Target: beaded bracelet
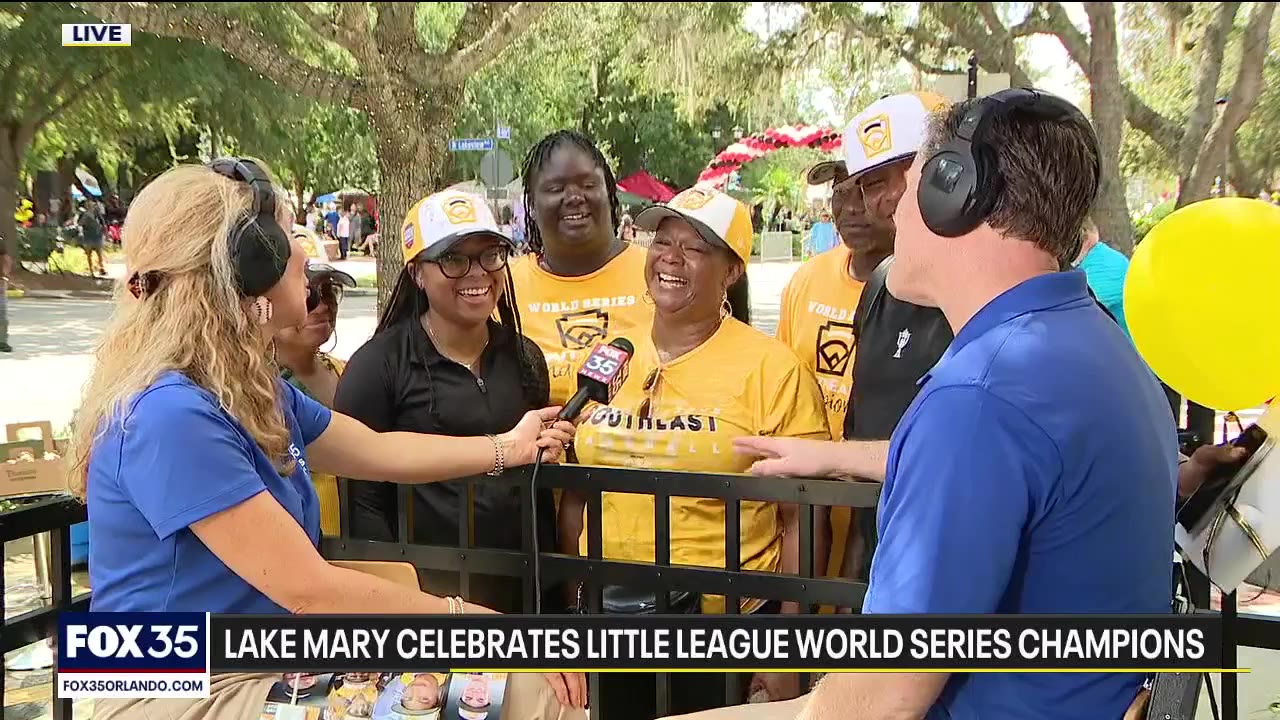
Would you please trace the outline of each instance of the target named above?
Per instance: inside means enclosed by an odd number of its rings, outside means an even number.
[[[465,603],[460,597],[450,596],[446,596],[446,600],[449,606],[449,614],[465,614]]]
[[[494,444],[495,457],[493,469],[487,473],[490,476],[499,476],[505,471],[505,444],[497,435],[489,435],[487,436]]]

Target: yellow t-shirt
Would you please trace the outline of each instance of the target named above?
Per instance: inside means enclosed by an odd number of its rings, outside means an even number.
[[[732,438],[755,435],[826,438],[829,433],[816,378],[787,347],[747,325],[729,317],[707,342],[664,367],[650,394],[642,389],[649,374],[659,365],[648,332],[638,338],[629,376],[610,406],[593,406],[580,426],[575,443],[580,464],[711,473],[746,473],[754,459],[733,452]],[[716,499],[671,497],[671,564],[724,568],[724,503]],[[654,497],[627,493],[603,493],[603,553],[606,558],[654,562]],[[777,504],[743,500],[741,526],[741,568],[774,572],[781,568],[782,524]],[[703,596],[703,613],[723,613],[724,597]],[[637,415],[646,396],[651,396],[649,419]],[[742,610],[749,613],[764,603],[743,598]],[[586,554],[586,532],[580,540],[581,553]]]
[[[777,329],[777,339],[790,347],[816,376],[823,393],[832,439],[841,440],[852,383],[854,346],[853,318],[863,287],[848,271],[850,251],[842,245],[819,254],[803,264],[796,272],[783,292]]]
[[[321,535],[326,536],[340,536],[340,502],[338,481],[335,475],[315,472],[311,476],[319,500],[321,516]],[[319,353],[320,360],[328,364],[339,378],[345,370],[346,362],[325,353]],[[310,397],[310,393],[302,383],[293,377],[286,377],[287,381]]]
[[[536,256],[529,254],[518,259],[510,268],[516,293],[524,334],[536,343],[545,355],[550,377],[550,399],[553,406],[565,403],[577,389],[577,371],[593,346],[622,336],[637,344],[638,335],[647,335],[653,319],[653,306],[644,301],[645,287],[644,269],[646,249],[629,244],[624,251],[595,273],[578,277],[562,277],[551,274],[539,267]]]

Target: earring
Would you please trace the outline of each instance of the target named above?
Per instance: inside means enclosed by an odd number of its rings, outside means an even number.
[[[256,321],[259,326],[265,325],[272,319],[273,313],[273,306],[269,299],[262,297],[256,297],[253,303],[254,312]]]
[[[732,306],[727,297],[727,291],[722,301],[720,313],[722,321],[732,315]]]
[[[655,304],[654,298],[648,290],[645,290],[642,296],[642,301],[650,306]]]

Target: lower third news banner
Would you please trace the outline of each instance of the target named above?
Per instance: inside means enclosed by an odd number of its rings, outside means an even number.
[[[1138,616],[883,616],[866,615],[676,616],[498,615],[404,616],[214,616],[210,635],[211,669],[215,672],[393,672],[644,671],[875,671],[898,670],[966,672],[1036,670],[1095,671],[1219,670],[1222,626],[1215,617],[1180,615]]]
[[[498,615],[377,616],[208,615],[199,613],[61,613],[58,652],[58,698],[207,698],[211,673],[232,672],[290,673],[490,673],[532,671],[837,671],[998,672],[1021,671],[1107,672],[1207,671],[1220,670],[1221,621],[1215,616],[884,616],[866,615],[676,616]]]

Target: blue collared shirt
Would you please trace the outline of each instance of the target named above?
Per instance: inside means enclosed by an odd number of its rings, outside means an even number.
[[[1169,613],[1177,457],[1175,422],[1159,384],[1119,327],[1090,299],[1083,273],[1067,272],[1038,276],[1009,290],[980,310],[963,328],[929,375],[892,437],[878,523],[879,540],[863,612],[960,614]],[[953,675],[928,717],[932,719],[1119,718],[1138,692],[1142,677],[1129,674],[1006,674]]]

